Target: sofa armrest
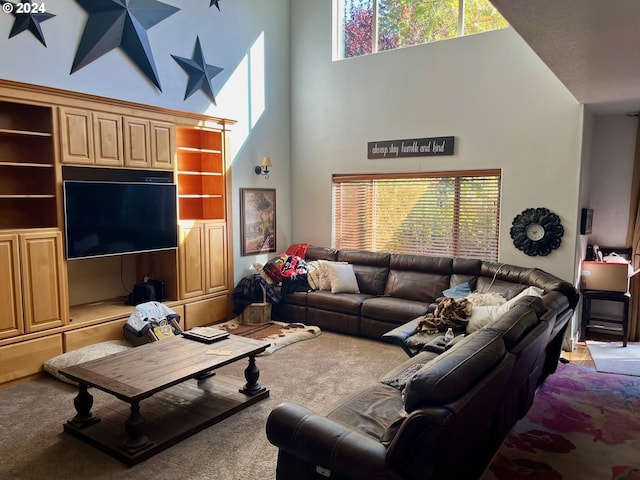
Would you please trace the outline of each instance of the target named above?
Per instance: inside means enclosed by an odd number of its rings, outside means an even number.
[[[358,480],[364,478],[386,478],[382,473],[389,470],[385,463],[386,447],[371,437],[350,429],[345,426],[313,413],[301,406],[285,402],[274,408],[268,417],[266,425],[267,438],[271,443],[287,453],[306,462],[334,472],[338,478]]]
[[[418,351],[413,351],[406,345],[406,340],[415,333],[419,323],[425,317],[421,316],[408,322],[389,331],[382,335],[383,339],[399,346],[411,357],[418,353]]]

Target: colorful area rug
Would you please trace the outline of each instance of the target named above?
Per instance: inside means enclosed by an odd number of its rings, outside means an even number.
[[[598,372],[640,376],[640,344],[628,342],[627,347],[622,347],[622,342],[604,342],[588,340],[587,345],[591,356],[595,364],[595,367]]]
[[[267,348],[262,355],[269,355],[281,348],[296,342],[309,339],[320,335],[321,329],[316,326],[308,326],[301,323],[289,323],[272,321],[265,324],[255,325],[249,325],[241,324],[238,318],[223,323],[217,324],[214,326],[226,330],[233,334],[270,342],[271,346]]]
[[[557,372],[549,377],[537,393],[534,403],[527,416],[515,426],[481,480],[574,480],[583,479],[640,480],[640,378],[627,376],[597,373],[594,369],[570,364],[559,364]]]

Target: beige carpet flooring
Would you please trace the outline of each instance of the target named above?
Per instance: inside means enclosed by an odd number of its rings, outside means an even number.
[[[128,467],[104,453],[63,432],[63,423],[74,415],[73,400],[76,393],[75,387],[47,377],[0,390],[0,478],[16,480],[113,479],[229,480],[274,479],[277,451],[266,439],[265,424],[269,412],[280,402],[292,401],[319,412],[341,397],[366,385],[406,358],[399,347],[379,342],[324,332],[317,337],[290,345],[269,356],[257,358],[257,364],[261,371],[260,382],[271,390],[269,398],[187,439],[144,462],[132,467]],[[94,411],[99,417],[100,409],[119,400],[92,388]],[[222,368],[220,374],[242,377],[246,361]],[[140,409],[144,415],[144,400]]]

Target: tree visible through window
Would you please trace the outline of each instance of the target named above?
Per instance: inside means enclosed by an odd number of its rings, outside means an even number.
[[[488,0],[337,0],[339,5],[338,18],[341,53],[339,58],[346,58],[465,35],[504,28],[509,25]]]
[[[440,173],[436,174],[356,175],[337,175],[333,176],[332,201],[332,245],[337,248],[472,258],[497,261],[498,257],[500,190],[500,171],[491,171]]]

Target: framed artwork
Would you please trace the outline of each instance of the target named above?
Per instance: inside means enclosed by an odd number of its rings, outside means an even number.
[[[240,188],[240,194],[241,209],[240,216],[241,250],[241,255],[244,256],[261,253],[276,252],[276,189]]]

